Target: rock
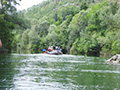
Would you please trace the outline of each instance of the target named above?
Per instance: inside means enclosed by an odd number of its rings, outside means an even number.
[[[120,63],[120,54],[116,54],[118,55],[115,55],[106,61],[106,62],[115,63]]]

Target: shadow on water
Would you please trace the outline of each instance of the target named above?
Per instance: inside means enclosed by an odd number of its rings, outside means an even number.
[[[106,64],[105,61],[106,60],[105,58],[95,57],[79,56],[69,55],[55,55],[35,54],[12,54],[6,55],[2,54],[4,55],[0,55],[0,89],[7,90],[11,89],[14,90],[113,90],[117,89],[116,90],[120,89],[119,83],[120,77],[120,65],[114,65]]]
[[[13,88],[14,86],[14,75],[18,73],[19,72],[15,70],[16,66],[16,65],[18,62],[18,60],[20,60],[26,57],[20,57],[14,56],[13,58],[13,55],[9,54],[0,54],[0,90],[7,90],[5,89],[9,90]]]
[[[10,59],[10,55],[4,54],[0,54],[0,89],[2,90],[6,90],[6,88],[9,89],[14,87],[13,81],[14,83],[13,79],[15,72],[14,67],[15,69],[15,64],[11,63],[13,62],[11,58]]]

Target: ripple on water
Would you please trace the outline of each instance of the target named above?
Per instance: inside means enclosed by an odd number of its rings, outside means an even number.
[[[0,80],[3,86],[0,86],[1,88],[5,88],[2,90],[10,90],[7,88],[11,88],[11,90],[96,90],[100,89],[105,90],[114,90],[115,88],[118,89],[119,87],[119,83],[120,75],[119,77],[120,71],[118,70],[120,70],[119,66],[116,67],[112,65],[113,66],[104,63],[105,61],[104,57],[103,59],[102,59],[98,57],[77,56],[71,55],[55,55],[37,54],[12,54],[9,56],[7,56],[7,59],[5,63],[4,60],[0,61],[2,67],[0,67],[0,71],[2,71],[1,75],[0,76]]]
[[[118,73],[119,75],[120,71],[116,71],[106,70],[81,70],[81,72],[88,72],[101,73]]]

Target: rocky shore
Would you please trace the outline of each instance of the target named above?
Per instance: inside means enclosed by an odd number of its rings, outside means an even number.
[[[120,54],[117,54],[115,55],[106,61],[106,62],[113,63],[120,63]]]

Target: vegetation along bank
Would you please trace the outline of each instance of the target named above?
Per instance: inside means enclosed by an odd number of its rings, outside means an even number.
[[[120,0],[50,0],[44,1],[44,2],[27,9],[28,10],[23,10],[18,12],[9,2],[11,2],[6,0],[8,2],[7,4],[3,2],[2,1],[3,7],[3,8],[0,12],[0,38],[2,41],[3,45],[1,49],[10,51],[20,49],[32,50],[34,52],[42,52],[42,49],[46,49],[50,46],[54,46],[59,45],[63,48],[63,53],[67,53],[76,55],[87,54],[85,55],[104,56],[109,56],[120,53],[120,16]],[[18,0],[10,0],[14,2]],[[9,7],[4,7],[8,4]],[[18,2],[14,3],[16,5],[17,3]]]

